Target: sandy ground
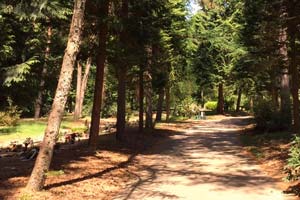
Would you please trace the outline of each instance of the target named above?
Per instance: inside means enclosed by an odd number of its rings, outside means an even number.
[[[112,199],[144,199],[142,200],[159,199],[222,200],[281,200],[296,199],[290,196],[286,196],[278,189],[277,184],[279,181],[272,178],[265,174],[259,166],[244,153],[239,143],[237,134],[247,126],[247,119],[243,118],[227,118],[220,120],[212,120],[196,124],[180,133],[172,135],[171,140],[166,140],[162,142],[148,155],[140,155],[135,158],[136,165],[131,166],[131,172],[136,176],[136,181],[125,186],[121,192]]]

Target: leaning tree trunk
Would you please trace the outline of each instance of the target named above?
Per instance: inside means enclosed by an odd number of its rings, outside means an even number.
[[[224,93],[223,88],[223,83],[219,83],[218,90],[218,98],[217,109],[217,113],[220,114],[224,114],[224,96],[223,91]]]
[[[150,47],[146,47],[147,56],[147,60],[145,72],[145,89],[146,107],[146,115],[145,128],[148,129],[152,129],[153,127],[153,121],[152,98],[153,93],[152,88],[152,76],[151,71],[152,63],[151,61],[153,53],[152,50],[154,49]]]
[[[82,77],[82,66],[80,62],[81,61],[77,61],[77,75],[76,92],[75,108],[74,115],[74,120],[78,120],[80,117],[80,103],[81,93],[80,95],[81,91]]]
[[[100,12],[102,16],[99,33],[99,43],[97,59],[97,65],[96,76],[94,92],[94,96],[92,112],[91,126],[90,130],[89,139],[89,143],[90,147],[95,148],[97,145],[97,138],[99,133],[100,117],[102,101],[103,92],[104,74],[105,65],[107,54],[106,50],[106,46],[108,34],[108,29],[106,19],[108,15],[109,5],[109,0],[105,0],[102,5]]]
[[[43,94],[45,86],[45,80],[47,73],[47,63],[50,56],[50,49],[52,33],[52,27],[49,25],[47,28],[47,43],[45,51],[45,59],[42,70],[40,83],[39,85],[39,89],[37,97],[35,101],[35,109],[34,118],[36,119],[40,117],[41,113],[41,109],[43,101]]]
[[[236,112],[239,112],[240,111],[240,107],[242,94],[242,91],[239,87],[238,91],[238,95],[236,107]]]
[[[156,121],[156,122],[160,122],[162,119],[162,111],[164,96],[164,89],[163,87],[159,89],[159,96],[157,106]]]
[[[117,93],[118,93],[117,102],[118,106],[117,109],[116,138],[117,140],[121,141],[124,139],[125,129],[126,119],[125,121],[126,115],[126,85],[127,65],[126,60],[123,60],[124,58],[121,61],[117,71],[118,84],[118,88]],[[122,5],[121,11],[120,15],[123,22],[127,22],[128,16],[128,0],[123,0]],[[120,34],[120,42],[123,46],[123,48],[126,48],[127,41],[128,37],[128,35],[126,27],[124,27]]]
[[[299,88],[299,70],[296,61],[296,32],[295,27],[292,23],[290,26],[289,34],[290,32],[290,45],[291,51],[290,58],[291,56],[290,62],[290,66],[292,82],[291,81],[292,86],[292,90],[293,104],[293,122],[294,120],[293,127],[293,131],[297,133],[298,132],[299,132],[300,125],[299,110],[299,92],[298,94]],[[291,11],[295,11],[294,10],[293,6],[290,11],[290,14],[292,18],[294,15],[295,14]]]
[[[143,132],[144,120],[144,73],[143,68],[144,67],[140,66],[139,77],[139,94],[138,98],[139,102],[139,131],[140,133]]]
[[[43,141],[40,146],[40,150],[27,186],[27,190],[32,191],[38,191],[42,189],[46,177],[46,173],[49,169],[50,164],[52,159],[54,146],[56,142],[59,133],[59,129],[64,112],[65,106],[70,88],[72,79],[72,75],[74,66],[81,42],[82,30],[83,29],[85,4],[86,0],[75,0],[72,21],[70,26],[70,30],[68,38],[68,42],[63,59],[62,66],[56,91],[50,114],[48,120],[48,122]]]

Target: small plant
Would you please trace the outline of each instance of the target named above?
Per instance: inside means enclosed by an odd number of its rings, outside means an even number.
[[[0,126],[15,126],[20,118],[21,112],[17,106],[13,105],[13,102],[9,97],[8,100],[7,99],[9,105],[7,109],[4,111],[0,112]]]
[[[286,180],[291,181],[299,180],[300,178],[300,138],[299,136],[295,136],[289,151],[289,157],[287,161],[287,165],[285,167],[285,172],[287,175]]]

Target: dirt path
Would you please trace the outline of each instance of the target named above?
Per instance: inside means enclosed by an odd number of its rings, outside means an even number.
[[[187,125],[188,129],[180,133],[172,135],[170,139],[164,140],[151,151],[142,155],[138,155],[130,166],[128,166],[127,172],[133,176],[132,180],[123,185],[123,190],[112,199],[175,199],[232,200],[282,200],[293,199],[292,197],[284,196],[280,190],[276,188],[277,181],[267,176],[254,161],[245,156],[238,140],[238,132],[247,125],[247,118],[227,118],[222,120],[207,121],[200,123]]]

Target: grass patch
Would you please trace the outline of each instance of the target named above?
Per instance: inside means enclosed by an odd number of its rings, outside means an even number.
[[[7,126],[3,127],[0,127],[0,143],[3,142],[18,140],[24,140],[29,137],[38,137],[42,135],[43,135],[46,125],[46,123],[44,122],[40,122],[20,121],[16,126],[12,126],[8,127]]]
[[[0,126],[0,144],[9,142],[14,141],[22,141],[29,137],[34,139],[35,138],[40,138],[44,135],[45,127],[46,129],[47,120],[43,119],[39,120],[27,119],[22,119],[14,126]],[[84,122],[81,121],[75,122],[71,119],[67,118],[65,119],[64,119],[61,125],[62,130],[63,129],[71,129],[72,132],[83,133],[86,129]]]
[[[51,171],[48,171],[46,174],[46,176],[50,177],[50,176],[54,177],[52,176],[59,176],[64,174],[66,173],[62,170],[55,170]]]

